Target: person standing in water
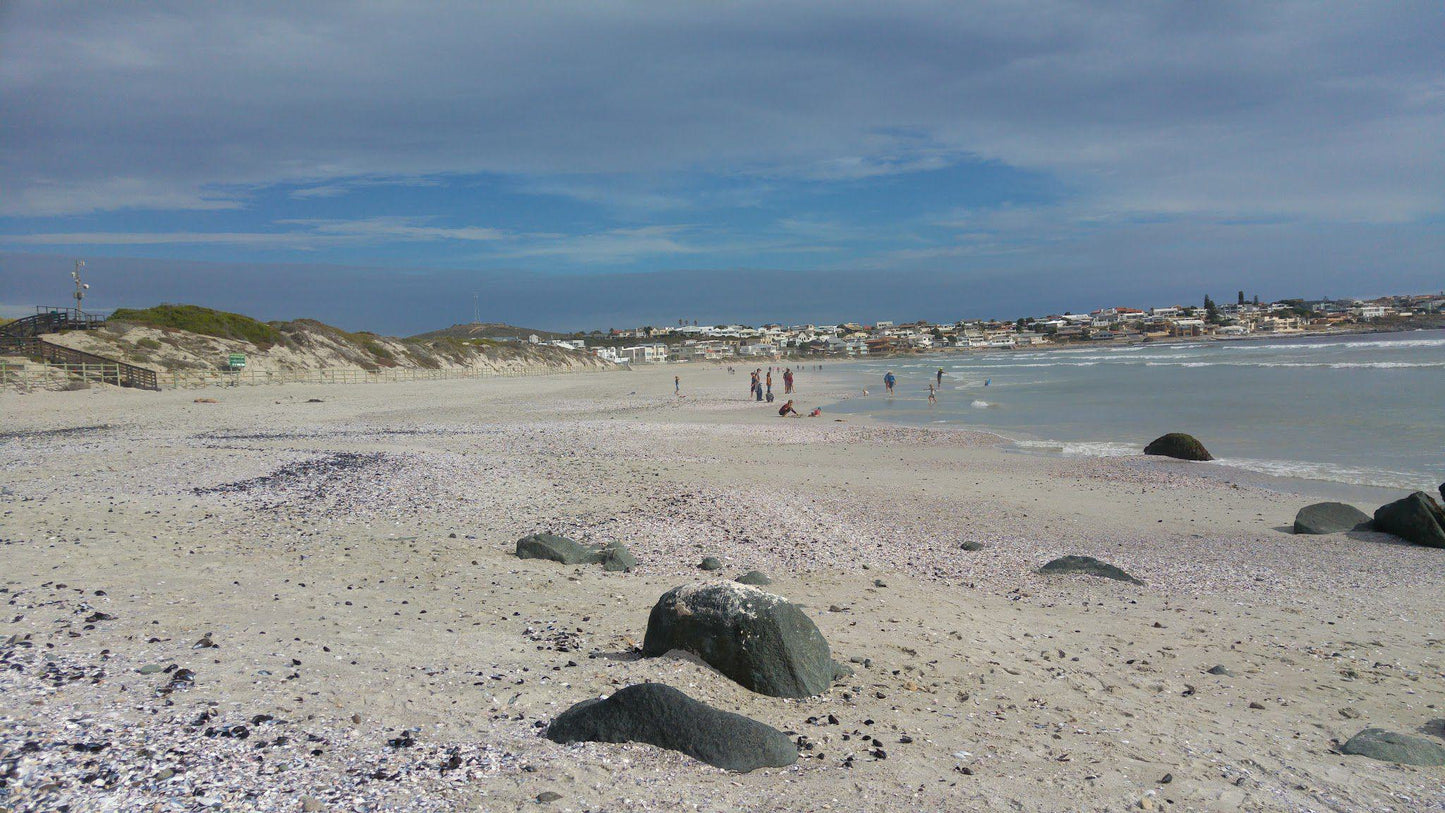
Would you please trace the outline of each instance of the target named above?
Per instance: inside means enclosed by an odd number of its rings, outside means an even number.
[[[936,375],[937,383],[938,388],[941,388],[941,380],[944,375],[944,371],[943,368],[939,368]]]
[[[896,381],[896,379],[892,371],[888,371],[884,377],[883,381],[885,385],[886,392],[891,395],[894,393],[894,388]]]
[[[936,388],[934,384],[930,384],[929,389],[928,402],[931,404],[935,404],[937,399],[936,398]]]

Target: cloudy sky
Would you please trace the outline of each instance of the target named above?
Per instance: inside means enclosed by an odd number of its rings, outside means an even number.
[[[1445,3],[1427,2],[1070,3],[1066,2],[768,3],[88,3],[0,1],[0,308],[63,300],[73,259],[86,259],[97,307],[188,301],[274,318],[308,317],[400,334],[471,319],[475,293],[483,318],[553,328],[653,323],[996,316],[1231,297],[1238,288],[1264,297],[1357,295],[1445,289]]]

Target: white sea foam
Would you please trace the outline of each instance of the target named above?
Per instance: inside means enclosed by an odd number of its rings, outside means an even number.
[[[1217,458],[1213,462],[1219,465],[1247,470],[1274,476],[1347,483],[1354,485],[1408,489],[1419,489],[1429,487],[1429,483],[1422,482],[1421,475],[1379,468],[1342,466],[1304,461],[1239,458]]]
[[[977,399],[972,401],[970,405],[975,408],[985,409],[994,406],[992,403],[979,399]]]
[[[1115,457],[1130,456],[1142,454],[1141,448],[1137,445],[1113,442],[1068,442],[1049,440],[1038,441],[1034,440],[1013,440],[1014,445],[1023,448],[1056,451],[1066,455],[1097,457]]]

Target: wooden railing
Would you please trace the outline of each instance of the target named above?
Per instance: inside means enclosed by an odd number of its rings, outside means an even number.
[[[114,372],[97,380],[124,387],[153,390],[159,390],[156,371],[56,344],[31,336],[0,336],[0,352],[12,353],[38,359],[53,365],[76,365],[113,368]]]
[[[531,365],[493,370],[464,369],[383,368],[376,370],[356,368],[325,368],[305,370],[283,370],[279,371],[251,370],[226,371],[218,370],[191,370],[162,373],[160,379],[170,388],[181,388],[299,383],[306,384],[353,384],[485,378],[506,378],[587,371],[598,371],[610,368],[588,368],[573,371],[549,367]]]
[[[78,364],[18,364],[0,361],[0,386],[19,384],[41,384],[83,382],[96,382],[113,383],[119,379],[120,375],[119,365],[115,363],[95,364],[84,363]]]

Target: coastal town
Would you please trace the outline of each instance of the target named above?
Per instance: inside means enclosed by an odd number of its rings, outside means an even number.
[[[1445,322],[1445,293],[1390,296],[1372,299],[1289,299],[1263,303],[1240,292],[1233,302],[1217,303],[1207,295],[1202,305],[1173,305],[1144,308],[1113,306],[1086,312],[1023,317],[1010,321],[968,319],[944,324],[925,321],[823,324],[701,325],[681,319],[677,324],[560,335],[549,339],[531,333],[527,341],[589,352],[608,362],[629,364],[787,357],[861,357],[955,349],[1007,350],[1084,342],[1129,342],[1200,339],[1233,339],[1261,335],[1300,335],[1344,331],[1385,331],[1437,327]]]

